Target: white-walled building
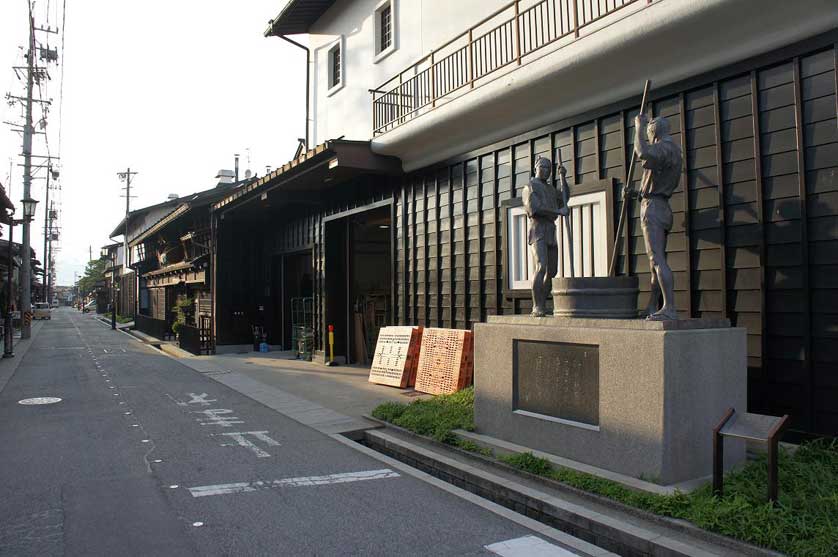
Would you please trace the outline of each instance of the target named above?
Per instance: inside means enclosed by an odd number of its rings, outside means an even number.
[[[265,32],[269,36],[307,35],[310,55],[308,152],[214,205],[218,244],[214,298],[217,341],[220,345],[245,343],[250,324],[265,325],[274,344],[288,344],[291,297],[313,296],[316,348],[323,354],[328,324],[337,328],[336,353],[352,361],[363,361],[356,307],[371,302],[383,323],[467,328],[493,314],[530,312],[529,270],[520,195],[538,155],[564,162],[572,192],[575,269],[585,276],[608,274],[606,262],[616,255],[618,274],[639,275],[641,287],[648,289],[648,268],[635,201],[629,206],[627,235],[613,240],[644,81],[652,80],[648,113],[666,118],[685,155],[682,182],[671,201],[676,220],[668,243],[668,259],[676,275],[676,304],[682,317],[724,317],[749,330],[749,410],[792,414],[794,431],[805,434],[838,434],[838,295],[838,103],[836,99],[838,4],[833,0],[455,0],[293,0],[284,4]],[[561,230],[562,274],[568,274],[567,234]]]

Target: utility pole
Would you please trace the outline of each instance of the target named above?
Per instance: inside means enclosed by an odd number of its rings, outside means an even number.
[[[127,270],[130,263],[128,244],[129,218],[130,210],[131,188],[131,177],[139,173],[135,171],[133,173],[129,166],[126,171],[117,173],[119,179],[126,182],[125,193],[126,204],[125,209],[124,237],[123,246],[123,275]],[[121,308],[124,315],[129,315],[125,311],[126,308]],[[114,273],[116,272],[114,263]]]
[[[53,224],[55,217],[54,200],[48,211],[48,220],[49,226],[48,228],[49,240],[47,244],[46,254],[46,258],[49,268],[49,273],[45,272],[44,282],[45,292],[45,300],[48,304],[52,303],[51,295],[53,275],[53,237],[54,231]]]
[[[49,298],[47,284],[47,279],[49,266],[48,247],[48,228],[50,228],[49,194],[50,192],[50,179],[52,167],[48,159],[45,196],[44,231],[44,248],[42,253],[44,258],[43,271],[43,282],[44,292],[43,301],[49,303]]]
[[[30,2],[29,21],[29,47],[27,57],[27,85],[25,119],[23,135],[23,155],[24,159],[23,196],[25,200],[31,199],[31,169],[33,128],[32,121],[32,100],[34,77],[35,41],[34,19]],[[22,253],[22,262],[20,275],[21,291],[22,339],[27,339],[31,337],[31,321],[28,317],[31,313],[31,249],[30,226],[28,219],[24,217],[23,228]]]

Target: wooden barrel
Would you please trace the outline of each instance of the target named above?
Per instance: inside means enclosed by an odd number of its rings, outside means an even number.
[[[638,317],[637,301],[638,293],[638,278],[633,276],[610,277],[553,278],[552,283],[552,291],[554,307],[553,316],[620,319],[629,319]]]

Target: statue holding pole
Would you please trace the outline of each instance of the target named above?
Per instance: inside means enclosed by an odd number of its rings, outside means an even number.
[[[534,175],[522,193],[523,206],[528,217],[528,243],[535,265],[535,270],[532,281],[533,316],[542,317],[546,314],[545,306],[546,300],[551,290],[552,280],[558,269],[558,249],[555,222],[560,215],[566,215],[568,210],[557,189],[548,183],[552,170],[552,163],[548,158],[540,157],[535,161]],[[557,168],[563,179],[566,172],[562,165]]]
[[[651,290],[647,310],[647,320],[677,320],[674,296],[674,285],[673,274],[666,260],[666,249],[667,237],[673,223],[673,216],[669,203],[669,199],[679,183],[682,163],[681,150],[669,134],[669,124],[665,118],[657,117],[649,121],[642,111],[635,119],[636,124],[634,150],[644,169],[639,193],[641,225],[651,272]],[[658,309],[661,297],[663,305]]]

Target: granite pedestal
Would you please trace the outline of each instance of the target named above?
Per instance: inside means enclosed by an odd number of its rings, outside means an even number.
[[[476,432],[623,474],[648,479],[667,485],[712,474],[712,430],[729,406],[743,411],[746,407],[747,356],[745,328],[731,328],[726,320],[691,320],[652,322],[637,320],[513,316],[493,316],[487,323],[475,324],[475,416]],[[744,443],[733,443],[725,446],[726,468],[745,459]]]

